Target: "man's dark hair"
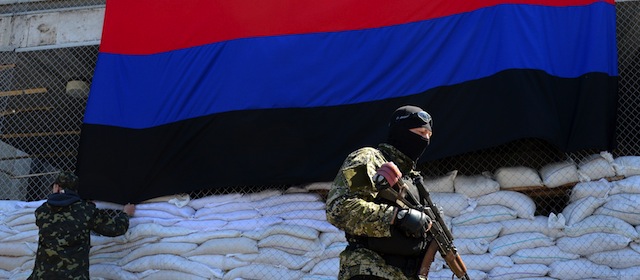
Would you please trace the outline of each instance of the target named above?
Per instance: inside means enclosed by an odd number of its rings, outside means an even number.
[[[72,172],[65,171],[60,173],[54,182],[54,184],[58,184],[62,189],[66,189],[74,191],[76,191],[78,186],[79,180],[78,176],[76,175]]]

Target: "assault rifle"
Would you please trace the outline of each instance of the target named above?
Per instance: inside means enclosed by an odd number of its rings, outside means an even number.
[[[443,218],[440,209],[432,201],[429,193],[422,181],[422,177],[417,176],[414,180],[415,187],[417,187],[421,197],[425,200],[426,205],[420,205],[420,200],[414,197],[402,180],[398,181],[399,192],[387,184],[376,186],[381,196],[390,201],[395,201],[400,207],[417,209],[428,215],[432,221],[432,225],[428,232],[433,236],[433,240],[430,244],[424,256],[417,276],[421,279],[427,278],[431,263],[434,261],[436,251],[438,251],[443,258],[450,269],[459,279],[470,280],[467,271],[466,266],[457,251],[457,249],[453,243],[453,237]],[[404,197],[404,193],[410,196],[417,204],[412,203]]]

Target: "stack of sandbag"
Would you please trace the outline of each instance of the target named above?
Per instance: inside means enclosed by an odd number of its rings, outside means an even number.
[[[14,275],[19,278],[24,278],[28,277],[33,267],[37,247],[38,229],[35,223],[35,209],[45,201],[25,202],[21,201],[1,200],[0,203],[0,279],[14,279]]]
[[[582,163],[577,169],[565,163],[547,165],[545,181],[535,169],[520,167],[500,169],[503,177],[486,174],[471,176],[461,175],[454,171],[442,177],[425,179],[425,185],[430,188],[432,200],[441,207],[446,220],[455,238],[454,243],[466,264],[472,279],[640,279],[640,217],[640,176],[633,175],[611,182],[605,179],[613,174],[609,171],[603,172]],[[577,179],[573,175],[568,181],[552,174],[558,172],[574,174],[581,169],[588,170],[578,174],[582,179],[589,174],[597,180],[580,180],[572,189],[569,202],[560,213],[552,213],[548,216],[534,216],[535,204],[528,196],[510,189],[523,186],[543,186],[553,181],[552,188]],[[444,265],[431,271],[429,279],[451,279],[452,272]],[[624,169],[628,176],[636,168],[630,164],[633,160],[627,157]],[[606,161],[609,165],[598,159],[598,165],[612,167],[611,161]],[[618,163],[617,170],[622,170]]]
[[[130,227],[125,235],[116,237],[92,236],[92,247],[90,251],[90,272],[92,279],[336,279],[338,270],[338,254],[347,246],[343,233],[326,221],[325,204],[320,195],[302,188],[291,188],[285,192],[278,190],[269,190],[246,194],[235,193],[209,196],[191,200],[182,196],[138,204],[135,215],[130,220]],[[26,279],[31,272],[37,246],[37,229],[35,222],[34,209],[45,201],[29,204],[17,201],[7,201],[2,204],[2,215],[0,263],[0,279]],[[122,209],[122,205],[97,201],[99,208]]]

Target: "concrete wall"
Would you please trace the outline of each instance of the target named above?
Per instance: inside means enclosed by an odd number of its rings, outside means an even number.
[[[93,6],[89,7],[61,9],[44,11],[4,14],[0,14],[0,51],[24,51],[51,48],[57,48],[90,45],[98,45],[101,39],[105,7],[103,6]],[[0,0],[0,5],[7,1]]]

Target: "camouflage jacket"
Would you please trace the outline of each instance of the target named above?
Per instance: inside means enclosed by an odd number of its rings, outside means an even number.
[[[39,228],[38,247],[33,271],[28,279],[89,279],[90,231],[106,236],[118,236],[127,232],[129,224],[129,217],[123,212],[119,210],[113,218],[108,211],[97,209],[94,203],[82,200],[72,191],[65,194],[52,194],[46,202],[35,210],[36,223]]]
[[[391,237],[391,224],[394,208],[392,206],[374,202],[377,192],[372,178],[375,174],[377,169],[384,163],[390,161],[394,162],[403,174],[403,176],[416,175],[417,172],[413,170],[414,162],[389,144],[380,144],[378,148],[366,147],[355,151],[346,158],[334,181],[326,201],[328,221],[349,235],[373,237]],[[348,248],[340,254],[340,266],[339,279],[347,279],[356,275],[372,275],[388,279],[408,279],[398,268],[386,264],[384,259],[376,252],[367,248]]]

